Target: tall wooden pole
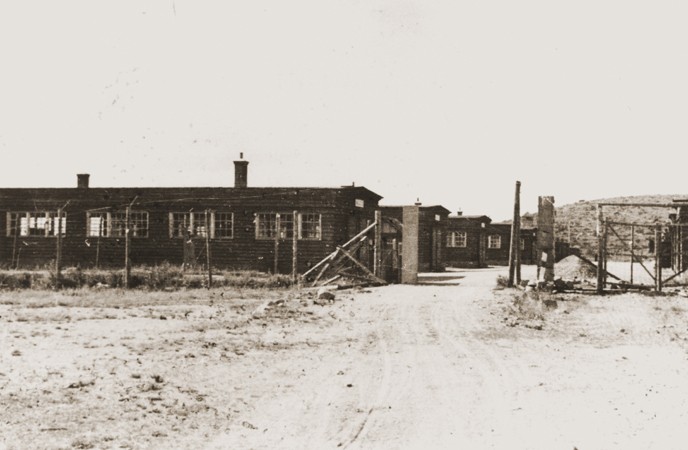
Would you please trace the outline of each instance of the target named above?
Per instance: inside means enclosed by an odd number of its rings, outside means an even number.
[[[635,228],[632,224],[631,227],[631,235],[630,250],[631,254],[630,269],[630,284],[633,284],[634,280],[634,263],[635,259],[634,248],[635,237],[634,239],[635,232]]]
[[[299,219],[298,211],[294,210],[293,213],[293,220],[292,261],[292,280],[295,285],[298,280],[298,240],[300,232],[301,222]]]
[[[131,245],[130,226],[131,228],[130,219],[131,207],[127,205],[125,212],[125,266],[124,283],[124,287],[128,289],[130,286],[131,265],[130,258],[130,249]]]
[[[382,263],[382,213],[380,210],[376,210],[374,215],[375,219],[374,238],[374,269],[373,273],[378,277],[381,277],[382,267],[381,269]]]
[[[205,211],[205,233],[206,255],[206,262],[208,282],[207,288],[210,289],[212,286],[212,268],[211,263],[210,232],[210,227],[209,212],[207,208]]]
[[[598,204],[597,207],[597,235],[598,239],[597,272],[597,280],[596,293],[599,295],[603,294],[604,286],[604,269],[603,254],[604,250],[603,225],[603,213],[602,206]]]
[[[61,282],[61,270],[62,248],[62,219],[63,209],[59,208],[57,212],[57,224],[56,247],[55,276],[55,285],[54,287],[56,290],[60,288]]]
[[[103,217],[102,214],[99,218],[98,237],[97,235],[96,249],[95,268],[98,269],[99,267],[99,260],[100,252],[101,238],[103,230]],[[90,223],[89,226],[90,228]]]
[[[655,288],[657,292],[662,292],[662,281],[661,258],[661,225],[657,224],[655,228]]]
[[[131,203],[127,207],[125,211],[125,275],[124,284],[127,289],[130,287],[131,275],[131,262],[130,258],[131,244],[131,208],[137,200],[138,196],[135,196]]]
[[[280,215],[281,214],[277,213],[275,219],[275,231],[274,252],[273,273],[277,275],[279,268],[279,250],[281,227]]]
[[[508,286],[513,288],[515,277],[517,282],[520,282],[520,255],[520,185],[521,185],[520,181],[516,181],[515,190],[514,208],[511,232],[511,236],[509,254],[509,275]]]
[[[608,266],[608,241],[609,229],[610,225],[608,224],[606,218],[603,222],[603,253],[602,251],[603,259],[603,286],[606,286],[608,277],[607,264]]]
[[[12,267],[16,270],[18,267],[18,262],[17,245],[19,230],[20,230],[21,218],[18,213],[15,213],[15,223],[13,243],[12,263]]]

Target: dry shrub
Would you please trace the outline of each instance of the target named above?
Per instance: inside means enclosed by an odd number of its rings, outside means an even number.
[[[504,276],[500,275],[498,275],[496,281],[496,289],[504,289],[508,287],[508,278]]]

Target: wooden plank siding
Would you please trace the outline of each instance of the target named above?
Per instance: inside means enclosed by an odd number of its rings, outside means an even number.
[[[374,212],[381,197],[363,187],[320,188],[56,188],[0,189],[0,264],[8,266],[13,258],[15,237],[8,234],[8,212],[55,211],[69,201],[66,211],[66,232],[63,238],[63,265],[89,267],[95,264],[98,238],[87,236],[87,211],[122,211],[136,198],[132,211],[146,211],[148,215],[148,237],[131,237],[131,259],[134,265],[154,265],[166,262],[181,265],[184,258],[184,238],[170,236],[170,213],[191,211],[201,213],[207,209],[233,213],[233,238],[211,238],[212,262],[214,267],[273,271],[275,240],[256,239],[255,215],[259,213],[312,213],[321,215],[321,240],[299,239],[298,252],[299,273],[316,263],[357,232],[361,224],[374,219]],[[56,237],[18,236],[16,240],[20,267],[44,266],[55,259]],[[100,266],[124,267],[124,237],[100,237]],[[291,239],[284,239],[279,246],[279,272],[291,273]],[[195,251],[200,263],[204,262],[204,238],[194,238]],[[356,207],[356,199],[363,201],[363,206]]]
[[[486,216],[458,216],[447,219],[446,234],[448,235],[454,231],[466,233],[466,247],[451,247],[447,242],[444,249],[444,259],[447,266],[456,267],[484,267],[488,265],[508,265],[509,257],[509,249],[511,237],[511,223],[492,224],[490,218]],[[521,230],[520,238],[525,242],[521,254],[521,263],[526,264],[534,264],[535,229],[528,228]],[[488,244],[489,236],[500,236],[500,248],[489,248]],[[483,262],[480,258],[480,250],[482,244],[486,256]]]
[[[465,268],[482,267],[486,266],[486,261],[481,261],[480,255],[481,249],[481,244],[486,247],[486,236],[484,227],[490,223],[491,219],[486,216],[460,216],[458,217],[449,217],[447,221],[446,231],[447,237],[453,232],[465,233],[466,239],[466,245],[463,247],[454,247],[445,242],[444,253],[445,264],[452,267]]]
[[[445,266],[445,259],[443,255],[445,242],[445,232],[446,222],[450,211],[441,206],[419,206],[418,253],[418,268],[420,272],[443,271]],[[382,206],[381,209],[383,217],[392,218],[403,223],[403,206]],[[389,239],[393,235],[385,236]],[[402,234],[402,246],[403,244],[403,232]]]

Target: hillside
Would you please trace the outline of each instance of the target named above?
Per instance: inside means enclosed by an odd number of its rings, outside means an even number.
[[[597,217],[596,203],[601,202],[630,203],[670,203],[673,199],[686,197],[686,195],[649,195],[612,198],[584,201],[562,206],[556,209],[555,227],[557,240],[570,243],[574,247],[580,248],[584,255],[592,257],[597,253],[597,242],[595,233]],[[607,220],[622,222],[645,223],[666,223],[674,209],[668,208],[637,207],[631,208],[609,207],[605,205],[604,214]],[[654,230],[650,227],[636,227],[635,234],[635,248],[642,254],[648,255],[649,239],[654,239]],[[612,256],[611,253],[628,253],[624,248],[624,244],[610,231],[608,235],[608,246],[611,258],[620,259]],[[616,226],[616,231],[625,241],[630,242],[631,231],[629,227],[622,227]]]

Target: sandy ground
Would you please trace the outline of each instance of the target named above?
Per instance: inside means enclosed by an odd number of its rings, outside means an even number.
[[[338,292],[334,304],[315,306],[306,294],[291,291],[269,292],[192,291],[172,294],[88,293],[58,294],[0,293],[0,448],[126,448],[295,449],[358,448],[547,449],[685,449],[688,438],[688,301],[682,297],[651,297],[632,294],[604,297],[556,296],[557,306],[542,310],[541,327],[528,327],[528,321],[515,322],[508,311],[515,294],[509,290],[494,291],[495,279],[505,269],[483,269],[423,278],[429,285],[381,287],[355,292]],[[267,299],[279,302],[264,312],[252,313]]]

